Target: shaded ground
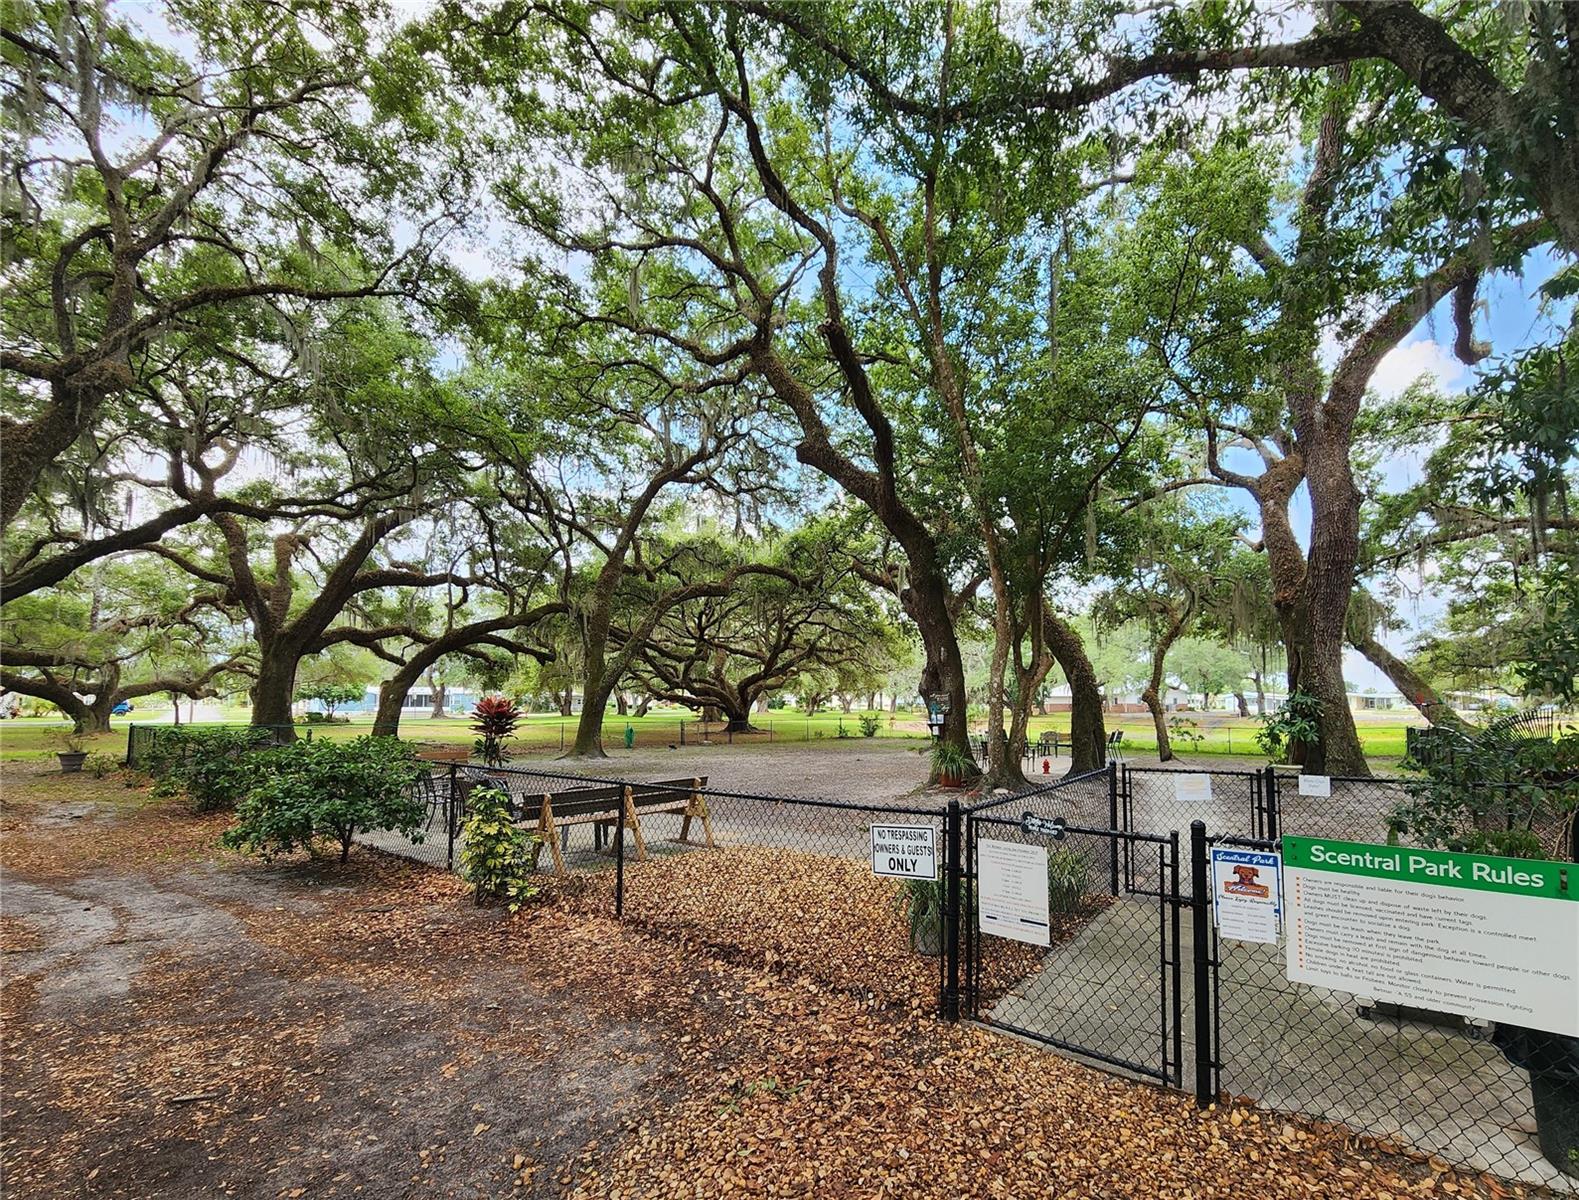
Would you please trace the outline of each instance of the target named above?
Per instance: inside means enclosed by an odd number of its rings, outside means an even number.
[[[1383,1197],[1492,1194],[1482,1182],[1350,1145],[1341,1133],[1237,1110],[1197,1114],[1184,1097],[1128,1083],[978,1028],[946,1028],[917,1011],[872,1006],[820,983],[584,913],[568,892],[513,918],[472,906],[457,880],[359,848],[348,867],[245,863],[212,849],[218,826],[117,787],[7,767],[4,774],[4,1093],[0,1154],[7,1197],[634,1196],[1005,1196]]]

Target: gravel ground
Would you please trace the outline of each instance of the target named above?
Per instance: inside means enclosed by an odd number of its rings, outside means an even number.
[[[575,759],[523,758],[507,764],[531,769],[610,778],[673,778],[707,776],[709,788],[809,796],[863,803],[896,803],[947,794],[926,789],[929,764],[920,742],[850,739],[817,743],[755,744],[748,747],[687,746],[674,749],[641,747],[611,751],[607,759]]]

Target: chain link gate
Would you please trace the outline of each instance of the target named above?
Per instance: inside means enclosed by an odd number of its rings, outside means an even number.
[[[1126,832],[1162,836],[1188,829],[1194,820],[1201,820],[1210,831],[1262,839],[1278,837],[1281,830],[1277,782],[1270,769],[1256,771],[1134,767],[1123,763],[1118,774],[1118,825]],[[1148,864],[1127,853],[1122,867],[1126,890],[1136,894],[1156,895],[1165,885],[1148,871]],[[1189,904],[1192,898],[1187,880],[1182,902]]]
[[[1180,941],[1180,856],[1178,837],[1078,825],[1026,813],[1022,816],[971,814],[966,829],[967,889],[963,906],[966,1013],[979,1022],[1166,1085],[1183,1086],[1185,1056]],[[994,842],[1041,847],[1048,855],[1050,946],[1045,948],[982,931],[980,896],[982,845]],[[1162,882],[1147,892],[1125,889],[1120,863]]]

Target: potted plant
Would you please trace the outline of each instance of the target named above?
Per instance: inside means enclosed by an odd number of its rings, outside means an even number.
[[[75,732],[60,734],[59,741],[63,748],[57,755],[63,773],[80,773],[88,754],[83,738]]]
[[[933,957],[940,955],[942,951],[945,896],[942,880],[909,879],[905,881],[897,895],[897,906],[908,923],[910,947],[915,953]]]
[[[940,741],[932,749],[933,772],[939,785],[945,787],[961,787],[975,770],[975,761],[967,751],[957,746]]]
[[[1078,912],[1088,891],[1089,862],[1084,855],[1066,846],[1058,846],[1048,853],[1049,911],[1055,914],[1069,914]]]

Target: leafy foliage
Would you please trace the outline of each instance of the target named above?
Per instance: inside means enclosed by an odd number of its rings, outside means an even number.
[[[413,842],[420,842],[427,809],[413,788],[423,769],[414,757],[414,748],[395,739],[368,736],[341,742],[323,740],[295,743],[267,754],[267,769],[255,772],[246,794],[238,806],[236,825],[223,836],[225,845],[270,859],[303,847],[311,851],[320,839],[330,839],[339,845],[341,863],[347,860],[356,831],[391,828]]]
[[[474,752],[489,766],[500,766],[509,756],[509,750],[504,744],[514,733],[522,717],[513,700],[505,697],[483,697],[475,704],[471,729],[479,735],[474,744]]]
[[[933,771],[940,781],[957,783],[976,771],[975,761],[969,753],[950,743],[940,741],[931,748],[931,758]]]
[[[945,878],[940,877],[932,879],[906,879],[895,895],[896,908],[907,923],[911,945],[918,953],[933,955],[941,953],[944,917],[947,901],[947,887]],[[970,884],[964,881],[961,885],[961,907],[968,911],[970,907]]]
[[[1511,714],[1480,730],[1466,733],[1450,729],[1433,729],[1430,753],[1416,751],[1405,763],[1423,770],[1423,777],[1405,785],[1410,798],[1396,807],[1389,820],[1391,840],[1407,839],[1431,847],[1512,857],[1567,857],[1579,798],[1579,729],[1569,725],[1555,738],[1546,735],[1543,721],[1528,731],[1530,714]]]
[[[159,730],[143,766],[158,779],[157,791],[166,795],[184,794],[198,813],[234,809],[268,765],[264,757],[273,743],[273,732],[257,727],[232,728]]]
[[[1167,726],[1169,735],[1172,740],[1185,743],[1192,751],[1205,739],[1199,722],[1191,718],[1176,715],[1168,719]]]
[[[858,719],[861,735],[865,738],[874,738],[878,734],[881,724],[880,718],[872,715],[861,715]]]
[[[506,794],[500,789],[489,787],[473,790],[467,801],[467,814],[463,825],[464,839],[460,857],[461,876],[474,885],[477,903],[490,899],[503,902],[511,912],[517,911],[538,893],[539,888],[530,880],[539,840],[517,825],[512,815]]]
[[[1306,693],[1294,691],[1277,710],[1261,717],[1261,727],[1256,734],[1256,740],[1268,757],[1276,761],[1290,761],[1294,747],[1303,744],[1311,744],[1319,737],[1321,701]]]
[[[84,770],[96,779],[102,779],[118,772],[121,768],[121,762],[113,755],[100,753],[89,754],[83,765]]]
[[[1088,891],[1090,864],[1085,855],[1067,846],[1056,846],[1048,852],[1049,912],[1055,914],[1071,914],[1079,910]]]

